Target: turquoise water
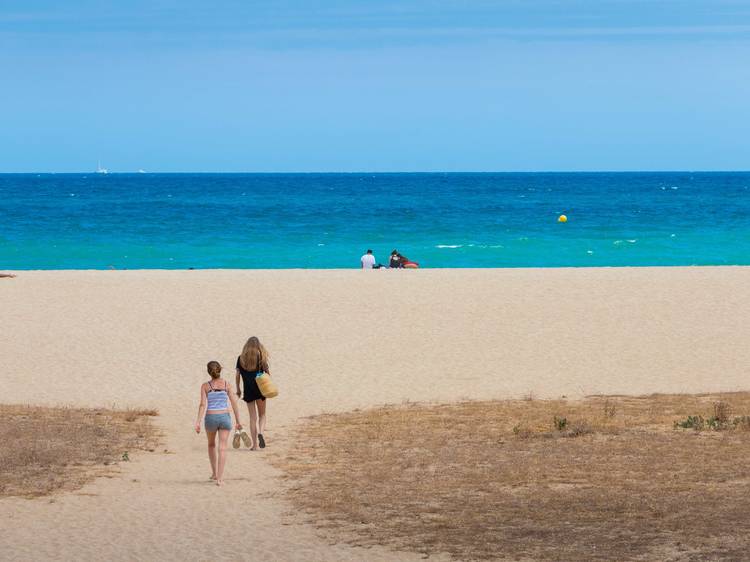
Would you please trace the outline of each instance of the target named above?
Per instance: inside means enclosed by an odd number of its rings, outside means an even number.
[[[519,267],[750,264],[750,173],[678,173],[343,174],[0,174],[0,269],[167,268],[358,268],[360,255],[369,247],[383,264],[393,248],[426,267]],[[567,214],[568,223],[557,223],[558,215]]]

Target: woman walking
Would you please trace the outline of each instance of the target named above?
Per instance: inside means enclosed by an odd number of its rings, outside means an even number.
[[[207,365],[207,370],[211,380],[201,385],[200,396],[200,403],[195,428],[196,432],[200,433],[201,419],[204,422],[208,444],[208,452],[212,473],[210,479],[215,480],[218,487],[223,485],[223,473],[225,468],[227,443],[232,426],[232,421],[229,410],[230,402],[236,422],[235,427],[239,431],[242,427],[240,421],[236,398],[229,382],[221,378],[221,365],[215,361],[210,361]],[[219,437],[219,448],[217,454],[216,445],[217,432]]]
[[[241,396],[240,382],[244,391],[243,399],[247,404],[250,420],[250,425],[252,444],[252,449],[265,448],[266,444],[263,434],[266,426],[266,398],[262,395],[255,379],[258,373],[270,373],[268,362],[268,353],[257,337],[249,337],[236,363],[236,376],[237,396]]]

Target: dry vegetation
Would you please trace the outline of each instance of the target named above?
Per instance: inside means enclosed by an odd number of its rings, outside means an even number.
[[[136,450],[152,450],[158,445],[158,433],[147,417],[158,415],[155,410],[121,410],[60,408],[0,405],[0,493],[0,497],[9,496],[35,497],[48,494],[61,489],[70,490],[79,488],[95,476],[118,462],[129,460],[129,456]]]
[[[592,397],[580,402],[531,400],[463,403],[438,406],[408,405],[313,418],[299,430],[284,456],[275,460],[286,472],[290,497],[309,519],[332,538],[363,546],[379,544],[430,554],[448,553],[456,559],[562,560],[744,560],[750,551],[750,424],[740,416],[750,414],[750,392],[718,395],[657,395],[645,397]],[[700,416],[705,423],[692,430],[677,426],[689,416]]]

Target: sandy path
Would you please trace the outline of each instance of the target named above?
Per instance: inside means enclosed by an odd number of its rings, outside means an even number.
[[[190,432],[206,361],[217,358],[230,371],[244,338],[255,333],[268,345],[282,396],[269,404],[269,447],[301,416],[393,402],[515,397],[531,392],[538,397],[577,396],[594,393],[700,392],[748,389],[750,288],[750,268],[635,268],[625,269],[356,271],[22,272],[17,279],[0,280],[0,311],[2,318],[0,393],[2,402],[157,407],[168,453],[138,454],[114,479],[100,479],[76,493],[40,500],[0,500],[0,550],[3,559],[159,560],[253,559],[294,560],[419,559],[411,555],[375,549],[365,551],[328,543],[306,526],[290,525],[275,475],[261,453],[231,452],[225,489],[206,484],[205,438]]]

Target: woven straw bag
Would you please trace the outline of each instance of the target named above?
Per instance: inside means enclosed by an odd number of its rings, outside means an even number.
[[[255,379],[259,389],[264,398],[272,398],[278,396],[278,390],[275,384],[272,380],[269,374],[264,372],[258,372]]]

